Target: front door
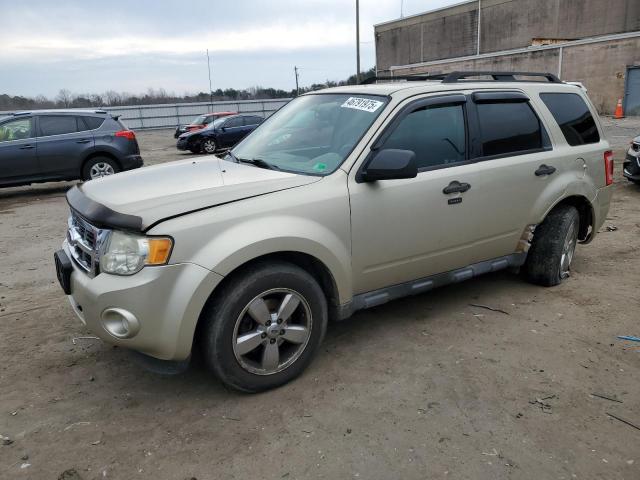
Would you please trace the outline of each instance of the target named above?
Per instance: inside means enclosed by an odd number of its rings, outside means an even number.
[[[469,263],[469,250],[478,233],[470,221],[477,211],[472,200],[467,200],[467,195],[473,192],[473,179],[476,167],[470,160],[466,127],[466,99],[462,94],[445,97],[424,99],[411,103],[387,128],[376,142],[375,148],[411,150],[415,152],[419,170],[417,177],[412,179],[378,181],[370,183],[358,183],[352,170],[349,181],[352,227],[352,257],[355,294],[361,293],[462,267]],[[465,184],[471,184],[470,190],[465,191]]]
[[[4,123],[0,125],[0,183],[7,184],[20,181],[23,179],[37,178],[40,174],[38,167],[36,152],[36,136],[32,117],[20,117]]]

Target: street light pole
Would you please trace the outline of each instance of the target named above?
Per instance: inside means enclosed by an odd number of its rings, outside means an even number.
[[[208,69],[209,81],[210,97],[210,101],[213,105],[213,94],[211,76],[211,71],[209,55],[208,49],[206,50]]]
[[[360,83],[360,42],[359,37],[360,39],[359,28],[359,0],[356,0],[356,50],[357,60],[356,79],[356,83]]]

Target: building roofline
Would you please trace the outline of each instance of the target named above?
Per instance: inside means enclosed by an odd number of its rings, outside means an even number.
[[[387,21],[376,24],[373,25],[374,29],[377,27],[387,25],[398,22],[417,17],[450,9],[464,5],[474,3],[478,3],[478,0],[466,0],[457,3],[435,9],[397,18],[397,19]]]
[[[417,63],[401,65],[391,65],[386,70],[392,73],[397,70],[419,67],[441,65],[463,61],[505,56],[531,52],[567,48],[575,46],[596,43],[640,37],[640,31],[629,32],[592,37],[555,44],[549,45],[531,46],[495,52],[491,52],[458,57],[453,57]]]

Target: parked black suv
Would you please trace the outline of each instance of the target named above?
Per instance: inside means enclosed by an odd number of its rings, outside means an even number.
[[[13,186],[48,181],[83,179],[88,180],[140,167],[143,163],[134,132],[125,127],[119,119],[101,110],[86,111],[60,110],[15,113],[0,120],[0,186]]]

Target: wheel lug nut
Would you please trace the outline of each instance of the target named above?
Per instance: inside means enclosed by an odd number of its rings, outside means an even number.
[[[282,323],[282,319],[278,319],[277,322],[277,324],[281,324]]]
[[[276,341],[276,339],[271,339],[270,342],[272,344],[274,344]]]
[[[263,339],[267,337],[267,334],[266,333],[262,333],[261,336],[262,340]]]
[[[280,335],[284,335],[285,334],[285,330],[283,329],[280,331]]]
[[[269,320],[266,322],[266,326],[270,326],[271,325],[271,321]]]

